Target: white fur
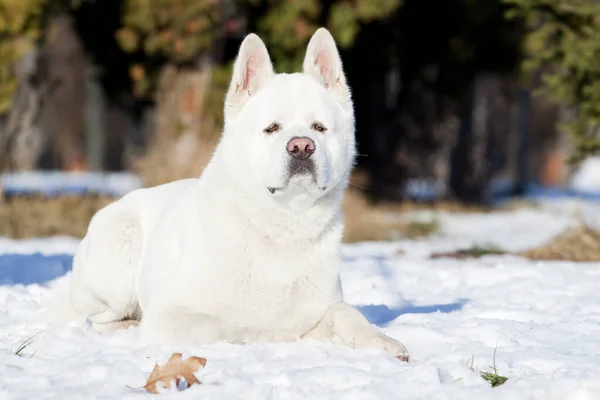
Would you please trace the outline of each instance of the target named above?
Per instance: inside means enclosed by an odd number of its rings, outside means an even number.
[[[373,327],[358,311],[343,303],[338,269],[343,225],[339,206],[355,157],[354,120],[352,101],[335,43],[328,31],[322,28],[315,33],[308,46],[302,74],[275,74],[266,48],[257,35],[248,35],[240,48],[225,106],[225,130],[212,159],[199,179],[189,179],[133,192],[98,212],[94,217],[74,259],[71,289],[71,303],[76,313],[87,316],[99,331],[109,332],[139,321],[141,337],[146,341],[176,344],[202,344],[220,341],[243,343],[253,341],[292,341],[305,338],[339,342],[357,348],[384,349],[403,359],[408,358],[405,347]],[[315,174],[289,176],[288,165],[291,157],[286,150],[287,141],[296,136],[310,137],[317,147],[312,157]],[[281,128],[270,135],[263,130],[275,121]],[[328,129],[324,132],[312,129],[316,120]],[[280,188],[274,194],[267,188]]]

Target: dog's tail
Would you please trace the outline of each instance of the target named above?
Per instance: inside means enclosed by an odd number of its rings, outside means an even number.
[[[40,320],[54,326],[63,326],[82,318],[74,309],[71,303],[70,292],[70,280],[62,285],[58,285],[53,296],[51,297],[48,305],[39,310],[38,314]]]

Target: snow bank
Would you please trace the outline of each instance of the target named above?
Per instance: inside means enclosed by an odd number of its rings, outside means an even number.
[[[117,196],[121,196],[132,190],[142,187],[142,181],[137,175],[129,173],[71,172],[53,171],[35,171],[33,172],[5,173],[0,176],[5,194],[9,195],[35,193],[51,196],[64,193],[74,194],[93,193]]]
[[[600,193],[600,157],[590,157],[585,159],[571,178],[569,186],[576,191],[585,192],[593,192]]]
[[[255,399],[534,399],[596,399],[600,390],[600,264],[579,264],[564,262],[533,262],[512,256],[490,256],[475,260],[429,259],[431,252],[460,248],[473,243],[492,242],[510,249],[538,244],[572,223],[572,208],[553,205],[549,208],[493,214],[442,215],[443,235],[429,240],[388,243],[363,243],[344,247],[341,274],[346,300],[359,308],[370,321],[407,345],[413,360],[405,364],[381,352],[356,350],[320,343],[230,345],[222,343],[208,346],[176,348],[144,345],[138,340],[136,328],[110,335],[99,335],[82,322],[61,328],[49,328],[35,315],[66,280],[66,276],[44,285],[50,275],[58,273],[74,244],[70,238],[26,242],[0,241],[4,253],[25,252],[22,259],[13,258],[12,270],[33,268],[39,274],[38,283],[25,286],[0,283],[0,399],[90,399],[155,398],[135,388],[143,386],[156,361],[163,364],[174,350],[208,358],[207,368],[198,375],[203,384],[164,398]],[[510,379],[503,385],[493,389],[469,366],[488,372],[495,348],[497,371]],[[23,351],[24,357],[14,356],[14,350],[33,334],[32,344]],[[39,269],[44,262],[49,271]]]

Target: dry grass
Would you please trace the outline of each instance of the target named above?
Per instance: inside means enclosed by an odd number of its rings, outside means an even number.
[[[90,220],[98,210],[115,200],[115,198],[94,195],[76,196],[65,195],[55,198],[49,198],[40,196],[12,197],[0,203],[0,236],[20,238],[60,235],[68,235],[81,238],[85,235]],[[428,207],[408,203],[371,205],[361,191],[351,188],[344,197],[343,207],[346,223],[343,240],[347,243],[366,241],[387,241],[408,238],[413,239],[427,237],[439,231],[438,220],[418,221],[407,219],[390,218],[389,213],[413,211],[433,208],[450,212],[461,212],[461,208],[449,203],[443,203]],[[534,260],[564,260],[580,262],[600,262],[600,232],[581,224],[554,238],[543,246],[516,254]],[[480,246],[469,249],[443,254],[437,254],[432,257],[472,258],[490,254],[503,254],[501,249]],[[462,211],[471,211],[466,206]]]
[[[532,249],[517,253],[507,252],[495,246],[475,246],[471,248],[448,252],[435,253],[429,257],[433,259],[442,258],[449,258],[462,259],[477,258],[488,255],[500,255],[505,254],[521,256],[531,260],[546,261],[596,262],[600,262],[600,232],[581,223],[580,224],[555,237],[547,243],[537,248]]]
[[[447,252],[435,253],[429,257],[433,259],[446,258],[463,259],[478,258],[489,255],[502,255],[507,253],[499,248],[493,245],[478,245],[467,249],[462,249],[454,251]]]
[[[583,224],[579,225],[568,230],[562,234],[556,237],[549,242],[537,248],[522,252],[521,255],[532,260],[553,260],[583,262],[596,262],[600,261],[600,233],[597,231]]]
[[[76,237],[83,237],[86,233],[89,222],[95,213],[100,209],[116,199],[111,197],[90,195],[78,196],[65,195],[54,198],[39,196],[22,196],[7,198],[4,202],[0,202],[0,236],[19,238],[59,235],[68,235]],[[370,205],[362,193],[356,190],[350,190],[345,197],[343,205],[346,221],[346,226],[344,240],[347,242],[396,240],[400,238],[414,238],[425,237],[437,231],[439,227],[436,221],[409,221],[393,222],[386,213],[390,211],[387,207]]]
[[[49,198],[40,196],[12,197],[0,202],[0,236],[19,238],[59,235],[68,235],[76,237],[84,237],[89,223],[95,212],[116,199],[110,197],[90,195],[78,196],[65,195],[55,198]],[[427,210],[455,213],[468,212],[490,212],[494,210],[481,207],[466,206],[449,202],[439,202],[427,204],[405,203],[380,203],[375,205],[369,202],[363,191],[352,186],[346,193],[342,206],[346,224],[343,241],[347,243],[366,241],[387,241],[405,238],[415,239],[427,237],[440,231],[437,219],[419,220],[393,218],[389,215]],[[533,259],[552,259],[582,261],[600,261],[600,234],[588,228],[569,232],[543,247],[520,254]],[[499,254],[495,249],[474,248],[453,254],[444,255],[461,258],[478,257],[487,254]],[[159,151],[152,157],[160,158]],[[155,176],[158,181],[167,178]]]
[[[390,207],[390,205],[373,205],[369,203],[367,199],[361,191],[354,189],[349,189],[345,194],[342,208],[345,219],[344,242],[349,243],[364,241],[384,241],[397,240],[403,238],[409,238],[413,239],[426,237],[439,231],[439,224],[437,220],[423,221],[399,221],[389,218],[389,213],[402,210],[404,206],[400,204],[395,207]]]
[[[23,238],[40,236],[67,235],[81,237],[85,235],[90,220],[96,211],[113,201],[113,198],[88,195],[89,196],[63,196],[55,198],[50,198],[38,196],[18,197],[9,198],[0,203],[0,236],[6,236],[14,238]]]

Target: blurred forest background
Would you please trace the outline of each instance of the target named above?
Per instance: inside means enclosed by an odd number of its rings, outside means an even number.
[[[264,39],[279,72],[298,71],[310,36],[320,25],[329,28],[338,43],[355,102],[360,161],[353,182],[362,188],[358,202],[454,201],[470,205],[486,205],[499,196],[523,196],[530,187],[564,187],[577,164],[600,149],[600,4],[595,0],[127,0],[0,0],[0,171],[6,173],[46,170],[134,172],[148,186],[200,174],[221,132],[223,100],[237,48],[246,34],[254,31]],[[14,220],[24,218],[12,208],[5,212],[14,222],[0,234],[19,236],[35,232],[48,205],[39,205],[41,211],[29,228],[16,229]],[[79,233],[56,227],[42,233]],[[66,208],[72,214],[80,202],[73,200]],[[86,207],[86,219],[99,204]]]

